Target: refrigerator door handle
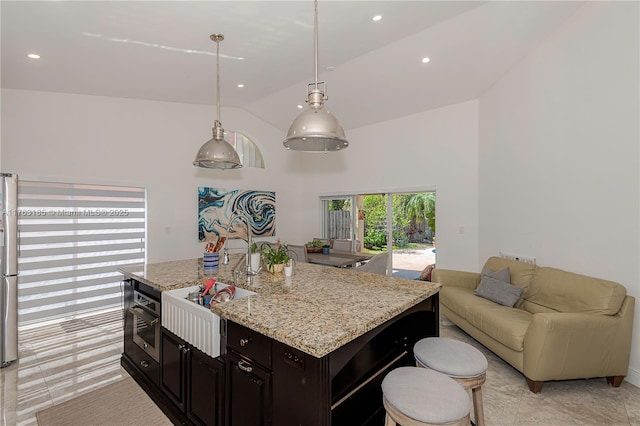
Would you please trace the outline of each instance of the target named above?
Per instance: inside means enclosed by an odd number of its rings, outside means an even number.
[[[3,297],[1,298],[4,306],[2,312],[2,317],[0,321],[2,329],[2,341],[0,346],[3,350],[2,357],[2,364],[16,360],[18,357],[18,317],[17,313],[18,307],[17,298],[17,276],[4,276],[2,279],[2,287]]]

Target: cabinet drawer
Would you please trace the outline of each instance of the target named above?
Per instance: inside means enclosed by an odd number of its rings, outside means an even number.
[[[257,332],[230,321],[228,323],[228,338],[227,345],[234,350],[239,353],[270,369],[271,367],[271,339]]]
[[[139,370],[158,387],[160,384],[160,367],[158,363],[135,344],[131,341],[129,344],[125,343],[124,353]]]

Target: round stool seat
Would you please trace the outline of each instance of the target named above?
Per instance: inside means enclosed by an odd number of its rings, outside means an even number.
[[[383,396],[392,407],[409,418],[428,424],[444,424],[453,423],[469,416],[469,402],[467,394],[463,387],[447,376],[432,370],[416,367],[399,367],[387,374],[382,382]]]
[[[488,364],[486,357],[479,350],[468,344],[453,339],[438,337],[430,337],[419,340],[414,346],[414,355],[419,364],[454,378],[467,378],[479,376],[487,372]]]

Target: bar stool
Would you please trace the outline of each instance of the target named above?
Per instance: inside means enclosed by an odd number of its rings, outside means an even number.
[[[417,366],[437,371],[448,376],[457,382],[466,390],[471,390],[474,410],[474,418],[477,426],[484,426],[484,417],[481,386],[485,383],[488,364],[486,357],[477,349],[470,345],[453,339],[437,337],[430,337],[419,340],[414,346],[414,354]]]
[[[403,426],[433,426],[437,425],[468,426],[470,422],[469,402],[467,394],[463,387],[447,376],[432,370],[416,367],[400,367],[393,370],[385,376],[381,385],[383,393],[383,404],[386,411],[385,426],[395,426],[399,424]]]

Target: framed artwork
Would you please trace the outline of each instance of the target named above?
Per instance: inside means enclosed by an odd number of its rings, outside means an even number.
[[[275,192],[254,190],[242,190],[238,189],[230,190],[216,188],[198,187],[198,233],[200,241],[217,241],[220,236],[225,236],[229,239],[234,238],[247,239],[247,228],[245,224],[245,214],[249,219],[252,237],[266,237],[275,235]],[[227,235],[230,219],[239,213],[240,219],[235,217]]]

